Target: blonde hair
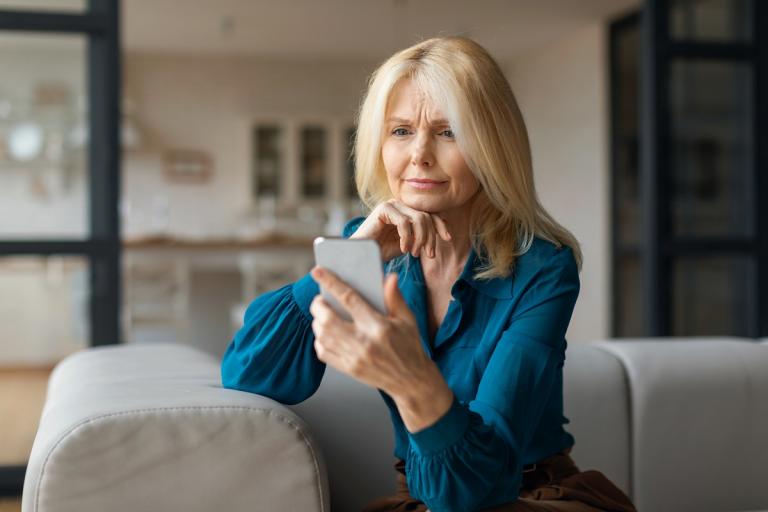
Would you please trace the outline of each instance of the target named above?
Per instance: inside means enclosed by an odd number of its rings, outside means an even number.
[[[579,243],[569,231],[554,220],[541,205],[534,188],[531,153],[526,127],[511,88],[499,66],[482,46],[465,37],[440,37],[426,40],[397,53],[384,62],[370,77],[368,89],[359,110],[354,151],[356,186],[363,205],[370,212],[379,204],[392,198],[381,154],[382,142],[386,111],[393,89],[404,79],[411,79],[447,118],[463,156],[480,185],[471,207],[470,222],[471,243],[484,265],[474,277],[478,279],[505,278],[512,272],[516,258],[529,250],[536,235],[560,247],[564,245],[571,248],[580,270],[582,261]]]

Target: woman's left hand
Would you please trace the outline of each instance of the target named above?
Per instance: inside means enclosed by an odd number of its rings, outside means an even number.
[[[381,314],[350,286],[330,270],[315,266],[311,272],[312,277],[347,309],[354,322],[343,320],[319,293],[313,300],[309,309],[314,319],[311,325],[315,335],[314,347],[320,360],[372,387],[379,388],[393,397],[406,394],[409,389],[418,388],[434,364],[422,347],[416,319],[403,297],[398,286],[397,273],[389,274],[385,280],[384,293],[388,315]]]

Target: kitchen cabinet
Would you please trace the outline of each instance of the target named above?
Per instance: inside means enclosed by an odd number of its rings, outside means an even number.
[[[248,134],[243,143],[247,146],[241,153],[247,154],[252,205],[257,212],[284,215],[295,211],[298,206],[309,206],[327,215],[331,208],[341,208],[348,217],[359,215],[362,210],[354,183],[354,166],[351,159],[352,143],[355,132],[354,122],[348,120],[318,116],[296,117],[281,116],[249,120],[245,125]]]

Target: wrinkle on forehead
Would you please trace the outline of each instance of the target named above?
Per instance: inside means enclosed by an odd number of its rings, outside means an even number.
[[[429,123],[442,120],[448,122],[443,110],[430,92],[426,90],[424,86],[412,78],[408,77],[402,79],[394,87],[390,96],[387,108],[387,119],[391,116],[404,118],[414,121],[424,118]],[[399,100],[403,101],[406,91],[412,93],[409,97],[409,105],[410,111],[406,112],[393,110],[395,103]],[[414,112],[416,115],[416,120],[411,117]]]

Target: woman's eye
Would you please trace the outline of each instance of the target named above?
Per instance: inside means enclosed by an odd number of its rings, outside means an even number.
[[[402,136],[407,135],[408,131],[406,128],[397,128],[392,131],[392,134],[398,136]]]
[[[452,130],[448,129],[442,131],[441,134],[449,138],[454,138],[454,134]]]

